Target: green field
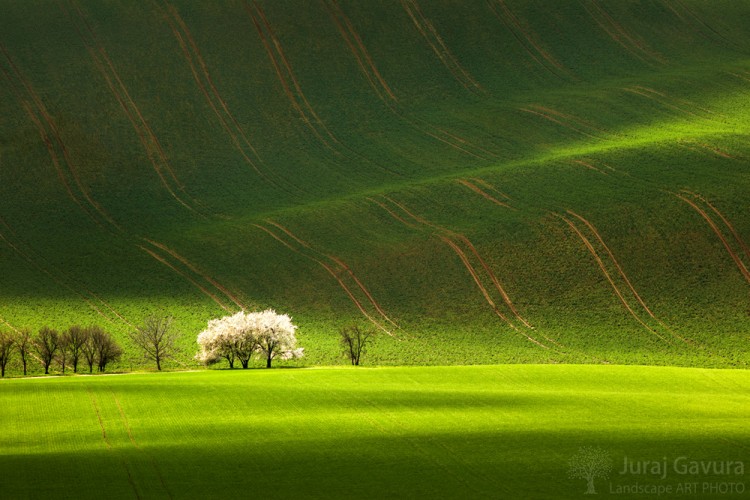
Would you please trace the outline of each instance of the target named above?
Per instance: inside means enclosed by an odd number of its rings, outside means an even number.
[[[586,445],[606,451],[613,466],[608,479],[594,479],[601,498],[616,488],[635,483],[673,488],[671,498],[744,498],[748,495],[713,495],[703,484],[746,483],[746,476],[735,474],[680,474],[682,462],[746,462],[750,442],[750,379],[746,371],[649,367],[529,365],[525,366],[342,368],[230,371],[10,380],[0,382],[0,488],[3,498],[224,498],[238,495],[261,498],[581,498],[587,481],[569,478],[569,461]],[[667,476],[620,474],[626,456],[631,461],[668,461]],[[699,483],[699,495],[675,495],[678,483]],[[621,498],[638,498],[644,495],[617,495]]]
[[[336,330],[355,320],[384,330],[368,361],[375,364],[614,363],[746,368],[750,364],[748,290],[750,279],[749,145],[750,9],[745,2],[688,0],[547,2],[542,0],[402,1],[175,2],[0,0],[0,318],[7,329],[99,323],[123,341],[127,355],[117,369],[146,367],[124,335],[148,313],[173,314],[182,334],[182,352],[172,367],[194,366],[195,337],[210,319],[239,310],[272,307],[295,318],[308,365],[343,363],[336,345]]]

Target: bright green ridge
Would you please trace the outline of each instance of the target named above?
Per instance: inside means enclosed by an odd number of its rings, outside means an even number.
[[[746,371],[650,367],[517,365],[513,366],[345,368],[233,371],[13,380],[0,381],[2,491],[5,497],[106,498],[219,498],[240,493],[265,498],[581,498],[587,481],[569,477],[569,463],[583,446],[599,448],[609,456],[613,468],[608,478],[595,478],[598,493],[608,497],[610,487],[634,484],[672,486],[673,495],[678,483],[738,483],[747,478],[735,473],[680,474],[674,470],[674,461],[735,462],[747,459],[750,380]],[[620,474],[626,456],[631,461],[668,461],[667,476]],[[721,498],[699,490],[699,498]]]
[[[0,321],[7,328],[99,323],[121,339],[128,355],[114,370],[145,367],[124,334],[149,313],[162,311],[177,318],[183,352],[171,367],[194,367],[195,337],[208,320],[238,310],[270,307],[294,317],[307,356],[297,365],[341,364],[336,331],[348,322],[377,323],[385,329],[364,361],[371,364],[610,363],[727,367],[749,366],[750,214],[747,210],[750,55],[750,7],[745,2],[684,0],[551,2],[530,0],[418,1],[210,2],[0,1]]]

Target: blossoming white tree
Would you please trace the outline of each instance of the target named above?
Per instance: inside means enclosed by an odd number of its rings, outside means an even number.
[[[266,367],[270,368],[272,364],[272,360],[278,357],[284,360],[291,359],[296,359],[303,356],[303,348],[296,348],[296,339],[295,332],[297,328],[292,322],[290,317],[287,314],[281,315],[270,309],[257,314],[256,319],[258,331],[258,347],[261,354],[266,360]]]
[[[304,349],[296,348],[295,326],[288,315],[280,315],[270,309],[265,311],[248,313],[241,311],[233,315],[208,321],[207,329],[198,335],[197,341],[202,350],[195,357],[206,364],[216,363],[223,358],[227,360],[231,369],[238,358],[243,368],[247,368],[252,355],[257,352],[265,358],[267,367],[271,367],[271,361],[277,357],[288,359],[301,357]]]

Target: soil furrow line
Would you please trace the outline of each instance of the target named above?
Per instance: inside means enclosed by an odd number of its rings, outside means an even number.
[[[352,302],[369,321],[379,329],[391,336],[394,335],[370,315],[361,303],[346,284],[332,268],[324,262],[295,248],[280,237],[268,228],[258,224],[252,225],[263,231],[292,251],[316,263],[325,269],[336,281],[349,297]]]
[[[261,171],[256,162],[261,160],[256,150],[221,95],[214,83],[205,61],[189,29],[177,10],[173,5],[165,2],[167,11],[164,16],[179,44],[186,61],[200,90],[225,131],[231,142],[249,166],[261,177],[272,184],[278,185]],[[205,87],[207,82],[209,88]],[[251,158],[252,154],[256,159]]]
[[[347,30],[339,17],[344,16],[337,3],[333,1],[321,0],[324,6],[328,11],[330,16],[340,33],[346,44],[349,48],[357,63],[361,72],[365,77],[373,90],[381,101],[386,101],[382,91],[386,90],[382,85],[382,79],[380,82],[380,88],[371,75],[372,67],[368,70],[363,60],[362,50],[364,50],[363,45],[356,48],[352,38],[352,34]],[[390,96],[393,99],[392,93]]]
[[[98,37],[78,4],[71,0],[70,3],[76,11],[78,19],[85,27],[88,37],[80,27],[69,9],[64,9],[74,25],[94,64],[104,79],[132,125],[153,167],[163,186],[176,201],[188,210],[198,213],[195,208],[190,205],[176,193],[166,175],[162,170],[165,169],[176,185],[178,190],[184,190],[184,186],[180,183],[165,154],[158,140],[138,107],[130,95]]]
[[[599,140],[604,140],[608,139],[587,132],[562,121],[548,114],[533,109],[525,108],[518,108],[520,111],[528,113],[533,115],[538,116],[551,122],[557,124],[562,127],[573,131],[588,137]]]
[[[463,251],[451,240],[447,237],[442,235],[438,235],[438,238],[448,245],[460,259],[464,266],[470,274],[472,278],[487,302],[495,313],[512,328],[517,329],[513,324],[499,309],[496,303],[494,302],[489,293],[482,283],[476,271],[471,264]]]
[[[296,91],[296,95],[299,97],[309,113],[318,125],[325,133],[334,144],[339,144],[338,139],[332,134],[323,121],[317,114],[304,93],[298,80],[297,79],[280,41],[276,35],[264,11],[257,2],[253,1],[256,10],[260,18],[264,24],[279,57]]]
[[[603,261],[592,244],[571,220],[558,214],[554,214],[566,223],[575,233],[583,243],[586,248],[594,258],[602,273],[609,283],[621,303],[631,315],[635,319],[650,332],[662,340],[669,343],[669,340],[665,338],[644,322],[636,312],[630,306],[608,271]]]
[[[592,223],[580,215],[571,210],[567,210],[568,213],[584,223],[589,230],[593,233],[597,240],[605,250],[619,273],[636,299],[651,318],[657,318],[655,316],[638,293],[635,288],[615,257],[609,246],[605,243],[601,235]]]
[[[748,258],[750,258],[750,249],[738,232],[728,219],[709,201],[706,198],[699,194],[687,191],[688,194],[690,194],[701,201],[709,207],[713,212],[717,214],[733,235],[738,244],[742,247],[743,251]]]
[[[69,284],[64,279],[54,275],[51,271],[43,267],[28,253],[20,249],[18,245],[14,244],[3,232],[0,232],[0,240],[4,241],[21,259],[25,261],[42,273],[48,276],[54,282],[60,286],[68,290],[81,299],[95,311],[109,322],[112,323],[115,322],[108,316],[87,297],[79,291],[74,288]],[[1,224],[8,228],[7,224],[0,219]]]
[[[373,306],[384,319],[395,326],[398,326],[388,316],[372,295],[347,264],[337,257],[323,252],[314,248],[310,243],[298,237],[288,229],[280,224],[268,219],[265,221],[274,226],[283,232],[288,236],[304,247],[336,264],[348,274],[366,296]]]
[[[515,208],[505,202],[499,200],[487,193],[477,186],[470,182],[463,179],[459,179],[455,181],[462,185],[479,194],[493,203],[497,205],[515,210]]]
[[[397,206],[416,221],[437,231],[431,235],[438,238],[449,246],[459,257],[477,285],[480,291],[497,315],[510,326],[531,341],[545,348],[550,348],[542,344],[537,340],[523,332],[505,315],[501,312],[487,290],[465,252],[451,238],[456,238],[469,248],[489,277],[506,306],[513,314],[526,328],[534,329],[520,314],[497,277],[470,240],[464,235],[432,223],[410,212],[406,207],[391,199],[384,196],[388,201]]]
[[[258,7],[254,3],[255,13],[248,3],[245,7],[252,20],[254,25],[277,76],[284,92],[293,108],[298,114],[306,126],[321,143],[327,148],[334,151],[333,147],[328,142],[320,133],[302,108],[289,83],[284,75],[282,68],[264,31],[258,16],[260,15],[257,11]]]
[[[74,193],[63,164],[48,131],[52,131],[56,141],[63,154],[64,160],[68,167],[67,171],[71,176],[76,186],[90,206],[103,218],[112,225],[119,227],[114,221],[89,194],[78,177],[76,170],[54,121],[46,109],[41,99],[28,80],[22,73],[10,56],[3,44],[0,44],[0,49],[8,61],[16,77],[34,104],[39,115],[32,109],[32,105],[22,96],[20,91],[14,83],[11,75],[2,65],[0,68],[7,80],[12,91],[16,96],[27,115],[36,128],[48,152],[54,168],[70,199],[97,224],[101,226],[100,222],[96,216],[84,206],[78,196]],[[42,118],[47,126],[42,123]]]
[[[401,0],[401,5],[407,13],[416,27],[438,58],[458,82],[466,89],[471,92],[483,92],[481,85],[467,72],[448,48],[431,22],[424,16],[416,0]]]
[[[460,233],[456,233],[461,241],[468,247],[478,260],[490,277],[495,287],[500,294],[508,308],[512,311],[513,315],[525,326],[530,329],[534,329],[520,314],[511,300],[509,296],[494,273],[483,258],[481,256],[476,248],[466,236]]]
[[[647,46],[645,42],[638,39],[638,37],[630,34],[621,24],[616,21],[606,9],[606,8],[598,4],[598,0],[592,0],[592,3],[606,21],[634,48],[655,61],[664,64],[665,62],[664,58]]]
[[[602,29],[610,38],[632,55],[646,64],[650,63],[629,44],[623,40],[621,36],[613,26],[608,25],[606,17],[601,11],[601,9],[597,4],[592,1],[590,4],[597,10],[597,13],[594,12],[581,0],[581,4],[591,17]]]
[[[355,41],[359,49],[360,54],[364,57],[373,74],[391,100],[396,101],[398,100],[394,93],[378,69],[365,45],[350,19],[344,12],[338,4],[338,0],[331,0],[332,5],[335,7],[336,11],[340,16],[352,37]]]
[[[536,42],[532,38],[522,27],[518,19],[502,0],[488,0],[488,4],[495,17],[499,19],[532,59],[541,67],[554,76],[560,79],[565,79],[561,75],[544,63],[545,59],[551,65],[566,74],[568,74],[567,70]],[[496,5],[502,9],[502,13],[497,10]],[[541,60],[538,56],[541,56]]]
[[[227,306],[215,295],[209,291],[203,286],[188,275],[177,268],[164,258],[153,251],[143,246],[138,245],[139,248],[170,269],[187,280],[200,290],[204,294],[211,299],[224,310],[231,313],[232,309]]]
[[[232,302],[243,310],[247,307],[226,287],[210,276],[204,271],[200,269],[174,250],[163,244],[147,238],[144,238],[145,241],[170,255],[181,263],[194,273],[210,284],[228,298]]]
[[[734,250],[731,247],[731,246],[711,217],[693,201],[677,193],[671,193],[675,196],[689,205],[699,214],[701,215],[722,243],[739,270],[742,274],[749,285],[750,283],[750,272]]]

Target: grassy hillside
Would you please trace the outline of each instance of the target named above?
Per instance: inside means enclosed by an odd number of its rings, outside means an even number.
[[[191,363],[195,336],[209,319],[243,308],[273,307],[294,317],[310,364],[339,362],[336,329],[351,321],[372,322],[384,331],[366,361],[374,363],[598,362],[725,366],[748,366],[750,231],[748,159],[750,8],[742,2],[685,0],[548,2],[529,0],[359,2],[353,1],[166,2],[4,1],[0,3],[0,314],[7,328],[98,322],[120,337],[150,311],[173,314],[184,336],[182,364]],[[124,367],[141,363],[131,348]]]
[[[30,497],[79,498],[213,498],[241,493],[266,498],[407,498],[579,498],[586,490],[586,480],[570,476],[570,464],[585,446],[601,450],[612,465],[608,479],[597,475],[593,484],[602,495],[633,484],[672,488],[670,498],[724,498],[708,489],[717,484],[744,483],[734,466],[721,472],[680,472],[688,462],[735,464],[746,456],[749,379],[745,370],[682,369],[666,367],[541,366],[484,366],[480,367],[398,367],[374,369],[329,369],[180,373],[0,381],[0,421],[4,422],[0,445],[4,495],[10,498]],[[620,474],[626,457],[630,462],[668,462],[664,474]],[[679,494],[676,488],[686,483],[698,483],[698,496]]]

